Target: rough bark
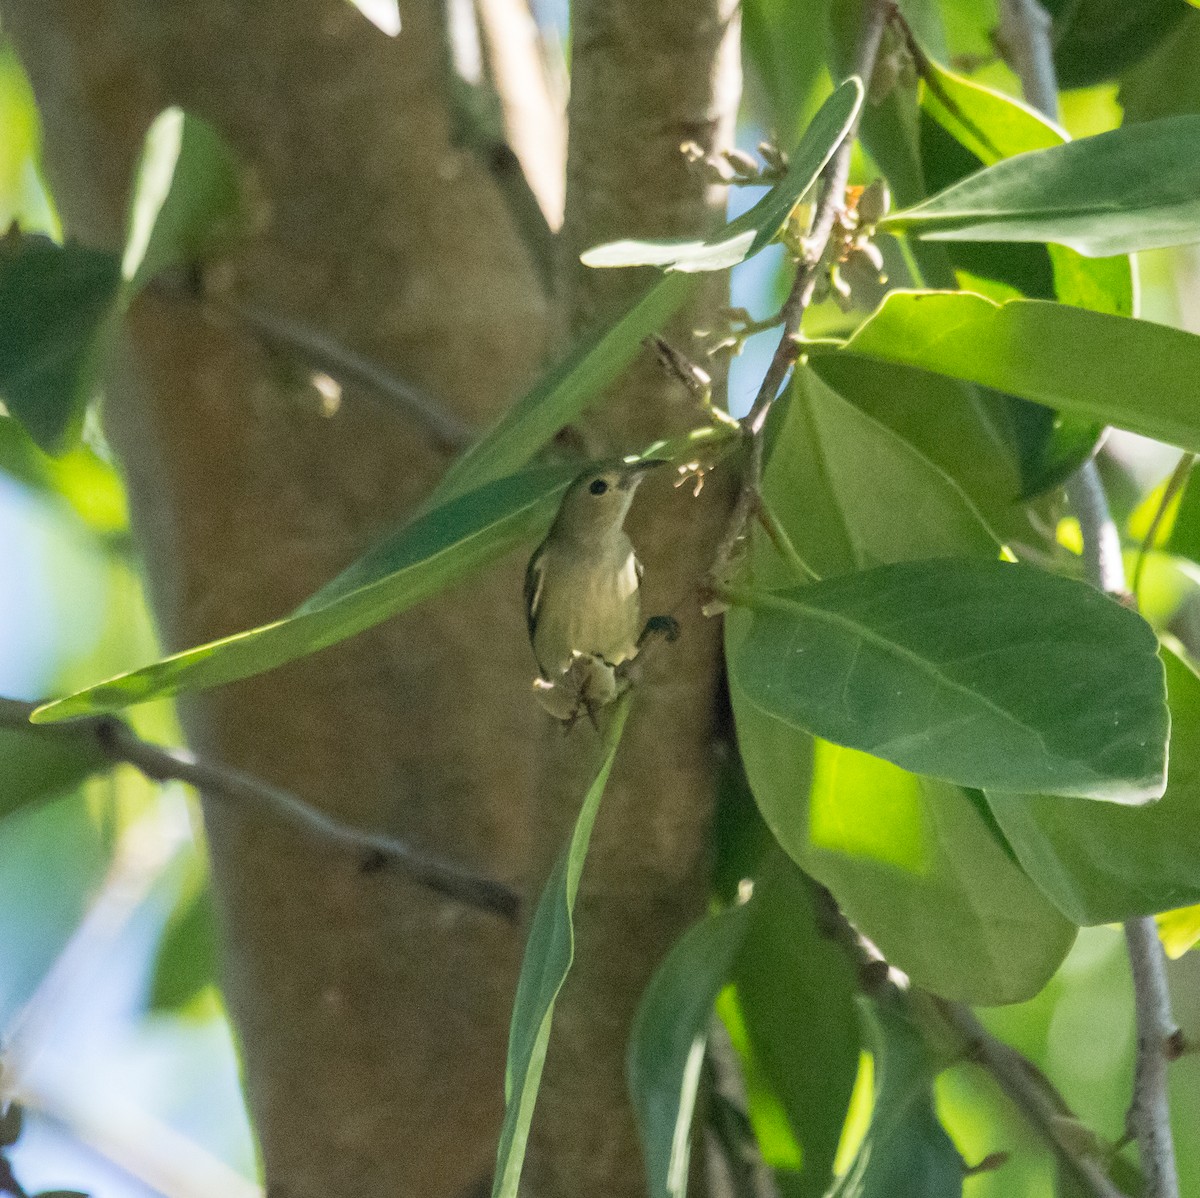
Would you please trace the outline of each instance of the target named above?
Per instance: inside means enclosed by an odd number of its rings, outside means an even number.
[[[536,1198],[632,1197],[646,1192],[642,1160],[625,1085],[624,1062],[631,1021],[647,981],[678,934],[703,913],[708,889],[709,837],[714,781],[712,746],[720,671],[719,622],[701,617],[697,592],[730,506],[731,479],[718,473],[697,500],[654,475],[642,487],[628,526],[645,565],[644,613],[670,612],[684,625],[682,639],[659,653],[638,693],[595,831],[577,904],[577,960],[557,1008],[540,1101],[531,1136],[530,1191]],[[736,0],[657,0],[580,0],[572,9],[572,86],[569,116],[567,200],[561,250],[560,290],[568,329],[575,336],[613,319],[648,282],[640,272],[585,270],[577,260],[582,249],[617,237],[702,236],[723,218],[724,191],[706,184],[678,153],[681,142],[694,141],[706,149],[730,146],[740,89]],[[629,450],[696,424],[696,413],[683,391],[647,354],[592,410],[581,430],[595,453]],[[595,734],[583,723],[568,736],[552,731],[536,807],[535,852],[543,875],[568,834],[595,762]],[[710,322],[727,293],[724,277],[712,281],[668,333],[679,347],[691,350],[690,330]]]
[[[403,35],[391,42],[342,0],[2,0],[3,19],[30,73],[44,117],[47,167],[68,231],[96,245],[120,246],[125,192],[144,130],[160,108],[176,102],[212,121],[247,163],[258,227],[208,281],[210,289],[313,324],[425,388],[471,422],[484,423],[529,382],[541,358],[547,314],[528,261],[491,182],[471,154],[452,148],[445,54],[437,0],[405,0]],[[284,829],[206,806],[215,888],[224,928],[226,993],[243,1048],[248,1097],[273,1197],[457,1195],[490,1169],[502,1100],[503,1055],[519,945],[513,930],[313,846]],[[349,389],[332,417],[302,374],[265,350],[217,305],[148,296],[136,305],[105,404],[105,423],[128,477],[134,517],[165,645],[179,648],[285,614],[417,502],[445,465],[423,430],[378,399]],[[514,882],[524,871],[526,812],[536,726],[519,602],[517,562],[414,614],[300,664],[194,699],[183,708],[190,739],[202,751],[289,788],[342,817],[403,835]]]

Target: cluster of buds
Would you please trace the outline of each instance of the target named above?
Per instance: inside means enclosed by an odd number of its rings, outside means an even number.
[[[880,178],[865,188],[853,187],[847,189],[846,206],[839,216],[826,250],[825,259],[828,265],[824,275],[825,286],[818,288],[818,298],[831,297],[845,313],[857,308],[874,309],[883,297],[887,282],[881,251],[872,239],[877,223],[887,212],[890,200],[886,183]]]
[[[788,162],[786,154],[774,143],[766,141],[759,143],[757,149],[762,161],[758,162],[750,155],[738,149],[728,149],[718,154],[708,155],[696,141],[686,141],[680,147],[680,151],[689,165],[700,171],[709,182],[721,185],[754,186],[768,186],[777,183],[786,173]]]

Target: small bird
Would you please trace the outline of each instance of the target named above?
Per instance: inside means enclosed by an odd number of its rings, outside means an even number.
[[[649,469],[665,464],[664,458],[595,465],[571,482],[547,536],[532,555],[525,576],[525,601],[530,639],[540,675],[533,685],[539,701],[553,716],[570,724],[583,709],[594,722],[596,710],[615,698],[620,688],[616,668],[636,657],[642,633],[639,592],[642,567],[622,526],[637,487]]]

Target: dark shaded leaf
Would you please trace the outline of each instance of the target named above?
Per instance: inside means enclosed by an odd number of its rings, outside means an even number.
[[[1024,868],[1072,921],[1085,925],[1114,922],[1200,902],[1200,680],[1180,656],[1163,648],[1171,713],[1171,758],[1167,790],[1159,802],[1135,809],[1046,795],[987,794],[999,824]]]
[[[685,932],[659,967],[641,1000],[632,1030],[627,1061],[627,1079],[644,1151],[649,1198],[683,1198],[687,1190],[691,1142],[691,1126],[713,1005],[730,972],[750,921],[746,907],[736,907],[707,918]]]
[[[845,950],[822,933],[813,885],[780,849],[774,850],[757,876],[749,907],[750,923],[732,972],[744,1027],[759,1073],[780,1104],[801,1152],[799,1173],[789,1170],[789,1193],[806,1198],[820,1198],[831,1184],[833,1164],[859,1064],[860,1038],[854,1003],[858,980]],[[749,1096],[752,1119],[756,1094],[750,1085]]]
[[[897,1005],[862,1001],[862,1007],[875,1058],[875,1098],[871,1122],[865,1140],[847,1172],[830,1191],[830,1198],[961,1198],[965,1165],[937,1117],[932,1086],[935,1070],[920,1034]]]
[[[1044,0],[1044,5],[1054,18],[1054,59],[1060,88],[1086,87],[1113,78],[1151,51],[1172,29],[1186,9],[1178,0],[1138,0],[1137,4],[1123,0]]]
[[[97,386],[103,358],[103,341],[112,315],[120,281],[119,263],[115,256],[71,243],[60,247],[45,237],[11,232],[0,240],[0,397],[40,448],[50,453],[62,452],[78,434],[85,407]]]

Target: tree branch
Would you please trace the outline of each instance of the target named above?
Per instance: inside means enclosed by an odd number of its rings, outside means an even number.
[[[187,750],[158,745],[141,739],[124,721],[112,716],[89,717],[61,724],[31,725],[28,717],[38,704],[0,697],[0,726],[31,735],[67,738],[93,748],[108,762],[129,764],[154,782],[181,781],[219,800],[268,815],[344,851],[361,855],[364,869],[394,868],[410,879],[452,899],[515,921],[520,899],[509,887],[478,875],[457,864],[420,851],[404,841],[383,834],[352,827],[290,793],[248,773],[216,763],[203,761]]]
[[[1133,978],[1137,1037],[1133,1094],[1128,1116],[1129,1131],[1135,1136],[1146,1181],[1144,1198],[1178,1198],[1179,1186],[1171,1127],[1166,1068],[1178,1039],[1178,1029],[1172,1015],[1166,976],[1165,957],[1152,916],[1125,921],[1124,930]],[[1123,601],[1129,599],[1119,533],[1112,518],[1095,460],[1088,460],[1066,484],[1068,500],[1079,521],[1086,577],[1099,589]],[[1028,101],[1050,117],[1057,118],[1057,85],[1051,42],[1052,22],[1037,0],[1002,0],[1000,38]]]
[[[1080,1123],[1051,1081],[1028,1059],[985,1029],[968,1005],[947,1000],[920,990],[910,990],[906,978],[890,967],[877,948],[855,929],[825,886],[817,886],[823,901],[817,913],[823,932],[846,951],[857,968],[860,986],[867,995],[890,994],[898,999],[933,1044],[945,1045],[947,1026],[962,1043],[963,1054],[986,1071],[1020,1111],[1033,1130],[1040,1135],[1067,1169],[1082,1183],[1089,1198],[1127,1198],[1109,1178],[1100,1157],[1088,1154],[1081,1146],[1081,1138],[1070,1131]]]
[[[933,1003],[947,1023],[963,1038],[970,1059],[987,1071],[998,1086],[1022,1113],[1028,1123],[1045,1141],[1066,1168],[1071,1170],[1093,1198],[1125,1198],[1123,1192],[1109,1178],[1101,1160],[1080,1151],[1079,1136],[1069,1132],[1078,1122],[1065,1101],[1047,1077],[1019,1052],[990,1033],[967,1005],[933,998]]]
[[[415,417],[431,434],[441,448],[458,453],[474,442],[477,433],[442,403],[417,386],[401,378],[378,362],[354,351],[333,337],[312,326],[249,303],[234,302],[224,305],[230,314],[263,340],[292,351],[340,381],[354,381],[394,401],[407,413]]]
[[[813,298],[823,260],[836,223],[844,208],[852,149],[861,116],[861,110],[824,170],[822,191],[809,234],[805,240],[805,251],[781,311],[783,328],[780,339],[751,408],[741,423],[749,438],[749,459],[743,484],[723,538],[718,547],[711,575],[718,583],[726,573],[752,516],[758,508],[764,464],[764,427],[771,408],[800,354],[798,336],[802,318]],[[896,11],[894,0],[868,0],[852,73],[861,79],[865,90],[870,87],[884,28]]]

